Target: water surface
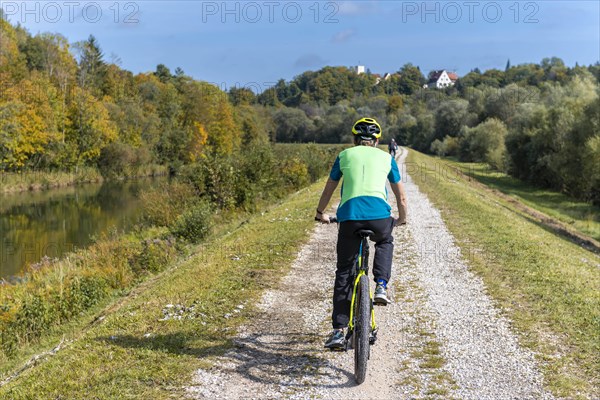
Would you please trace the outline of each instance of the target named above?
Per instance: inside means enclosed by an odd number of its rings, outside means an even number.
[[[167,178],[148,178],[126,182],[107,182],[100,184],[88,184],[45,191],[0,195],[0,278],[6,278],[15,275],[29,264],[39,262],[45,255],[52,258],[60,257],[66,253],[89,245],[94,238],[115,230],[119,232],[126,231],[139,221],[141,213],[139,195],[140,190],[164,182]]]

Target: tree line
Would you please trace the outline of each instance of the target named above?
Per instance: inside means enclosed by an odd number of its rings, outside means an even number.
[[[299,142],[341,142],[349,140],[349,127],[358,116],[370,115],[382,122],[385,130],[384,139],[395,138],[397,142],[427,153],[455,157],[462,161],[485,162],[494,168],[536,185],[552,188],[584,200],[600,204],[600,63],[588,66],[567,67],[560,58],[544,58],[539,64],[507,65],[505,70],[491,69],[484,72],[474,69],[456,82],[454,86],[443,89],[424,88],[427,79],[417,66],[406,64],[387,80],[380,80],[370,73],[357,75],[353,70],[343,67],[327,67],[315,72],[305,72],[287,83],[282,80],[273,87],[256,96],[242,88],[231,89],[229,93],[233,104],[257,104],[275,109],[272,114],[275,128],[273,140]]]
[[[97,40],[91,35],[88,40],[71,45],[62,35],[47,33],[34,35],[0,17],[0,171],[20,171],[26,169],[49,169],[72,170],[82,166],[97,166],[107,177],[131,174],[146,164],[167,165],[174,171],[208,156],[228,155],[251,143],[293,142],[347,143],[351,141],[350,126],[358,117],[368,115],[379,119],[384,128],[384,139],[396,138],[399,143],[426,152],[468,161],[486,162],[495,168],[538,185],[554,188],[581,199],[600,203],[600,108],[599,97],[600,65],[567,67],[560,58],[545,58],[541,62],[512,66],[508,62],[505,70],[491,69],[483,72],[476,68],[464,76],[452,87],[441,90],[424,88],[427,79],[418,66],[407,64],[384,80],[372,73],[358,74],[346,67],[326,67],[318,71],[306,71],[288,82],[282,80],[260,94],[246,88],[233,87],[226,92],[208,83],[192,79],[180,67],[172,71],[161,63],[153,72],[134,74],[107,60]]]
[[[268,142],[268,137],[262,124],[260,114],[250,107],[232,105],[226,93],[207,83],[194,80],[178,68],[173,73],[163,65],[159,65],[154,72],[133,74],[106,60],[98,41],[91,35],[88,40],[72,45],[61,35],[46,33],[33,36],[20,26],[14,26],[0,18],[0,161],[0,171],[20,171],[26,169],[50,169],[71,170],[83,165],[98,167],[106,174],[122,175],[141,166],[155,163],[178,168],[183,164],[193,162],[204,154],[230,154],[244,142],[259,141]]]

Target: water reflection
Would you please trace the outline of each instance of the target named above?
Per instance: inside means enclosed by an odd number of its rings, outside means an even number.
[[[9,277],[16,274],[28,264],[38,262],[43,256],[60,257],[65,253],[88,245],[94,237],[114,229],[121,231],[126,230],[139,221],[140,213],[138,192],[142,189],[163,182],[166,178],[152,179],[148,178],[129,182],[109,182],[101,184],[90,184],[41,192],[30,192],[0,196],[0,277]]]

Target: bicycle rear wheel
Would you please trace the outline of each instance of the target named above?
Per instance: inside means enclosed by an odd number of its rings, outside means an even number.
[[[355,355],[355,369],[354,373],[357,384],[363,383],[366,377],[367,365],[370,349],[369,340],[369,336],[371,328],[371,312],[368,277],[364,274],[359,281],[359,286],[355,303],[354,315],[356,316],[355,323]]]

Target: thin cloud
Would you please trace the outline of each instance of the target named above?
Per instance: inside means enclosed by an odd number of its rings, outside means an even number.
[[[350,38],[356,34],[356,30],[352,29],[348,29],[336,33],[330,40],[334,43],[342,43],[347,42]]]
[[[295,67],[308,68],[320,66],[327,62],[317,54],[305,54],[297,59],[294,64]]]
[[[377,1],[372,0],[370,1],[345,1],[337,3],[339,7],[339,14],[342,15],[352,15],[350,16],[362,15],[376,11],[378,7]]]

